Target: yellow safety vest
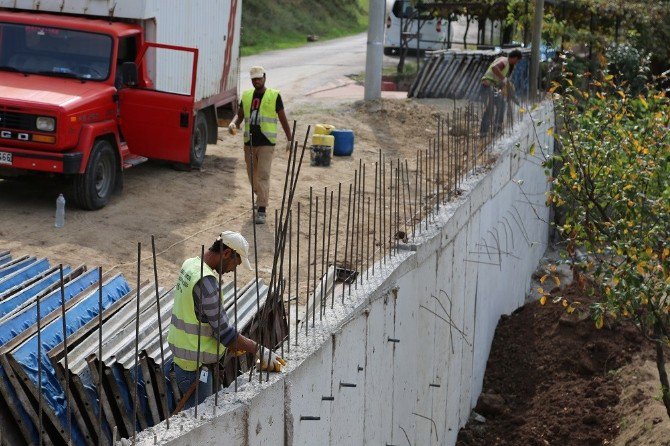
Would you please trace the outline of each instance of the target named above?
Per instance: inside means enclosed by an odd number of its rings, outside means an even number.
[[[226,347],[213,337],[213,329],[209,323],[200,323],[200,350],[198,363],[198,329],[199,323],[195,313],[193,293],[193,288],[201,277],[201,261],[198,256],[187,260],[183,263],[175,289],[175,296],[171,322],[167,339],[173,355],[173,362],[185,371],[196,371],[201,364],[214,364],[224,355]],[[202,263],[203,277],[217,275],[206,263]],[[223,308],[223,294],[222,301],[221,308]]]
[[[280,92],[274,89],[267,88],[261,100],[259,112],[260,129],[264,136],[269,140],[271,144],[275,144],[277,135],[277,123],[276,102]],[[245,91],[242,96],[242,103],[245,120],[244,140],[248,144],[250,140],[250,128],[251,106],[254,90],[250,89]]]
[[[501,72],[503,75],[503,77],[507,77],[509,71],[509,67],[510,67],[508,58],[503,56],[495,59],[489,66],[481,80],[486,80],[491,82],[495,84],[495,85],[499,85],[501,82],[493,72],[493,67],[502,62],[505,64]]]

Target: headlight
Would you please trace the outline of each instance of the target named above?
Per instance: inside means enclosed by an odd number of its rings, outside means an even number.
[[[36,128],[40,131],[51,132],[55,130],[55,119],[51,117],[38,117],[36,120]]]

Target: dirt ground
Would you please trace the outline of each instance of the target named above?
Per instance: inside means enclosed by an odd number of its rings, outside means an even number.
[[[132,283],[136,282],[137,244],[142,243],[142,280],[154,279],[151,257],[151,235],[155,235],[159,283],[165,287],[172,287],[182,261],[200,253],[201,244],[208,246],[221,230],[240,231],[250,242],[254,239],[251,218],[251,191],[246,177],[241,134],[233,136],[219,128],[219,143],[209,146],[202,171],[180,172],[163,163],[147,162],[126,171],[124,190],[103,209],[92,213],[66,206],[66,225],[60,229],[54,228],[55,200],[60,192],[68,192],[68,184],[57,179],[0,180],[0,250],[10,249],[14,256],[29,255],[48,258],[52,264],[102,266],[104,274],[120,272]],[[367,169],[368,185],[373,183],[375,162],[380,148],[386,156],[414,159],[417,148],[427,148],[428,140],[435,132],[435,114],[453,106],[453,101],[420,101],[404,99],[384,100],[366,103],[347,100],[302,102],[287,106],[289,119],[298,121],[297,139],[302,142],[308,125],[325,123],[354,130],[356,147],[351,157],[335,157],[330,167],[310,167],[308,151],[303,162],[295,205],[302,201],[302,239],[307,237],[307,200],[310,186],[323,198],[323,187],[336,188],[339,181],[343,183],[343,199],[360,159],[373,165]],[[271,269],[274,209],[280,206],[287,156],[283,149],[285,142],[280,138],[275,153],[268,224],[256,226],[260,277],[269,278]],[[240,271],[240,281],[252,280],[252,273]],[[306,260],[306,241],[300,247]],[[344,218],[340,230],[344,234]]]
[[[574,313],[569,316],[561,305],[548,303],[543,307],[537,301],[528,303],[510,316],[503,316],[497,328],[484,380],[483,392],[474,410],[487,419],[482,424],[472,418],[459,434],[457,446],[490,445],[559,445],[563,446],[608,445],[630,446],[634,445],[665,446],[670,445],[670,422],[662,404],[655,398],[659,393],[658,375],[654,364],[652,347],[630,323],[623,323],[597,330],[590,318]],[[590,302],[576,282],[559,293],[571,301],[578,300],[585,306]]]

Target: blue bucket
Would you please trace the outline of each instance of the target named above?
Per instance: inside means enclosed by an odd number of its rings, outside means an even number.
[[[354,147],[354,135],[352,130],[344,129],[337,129],[331,131],[331,135],[334,136],[334,145],[333,152],[335,156],[349,156],[352,154]]]

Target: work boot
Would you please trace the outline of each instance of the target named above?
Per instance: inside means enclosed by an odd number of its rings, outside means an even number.
[[[254,220],[255,224],[265,224],[266,222],[266,212],[264,211],[257,211],[255,214],[255,218]]]

